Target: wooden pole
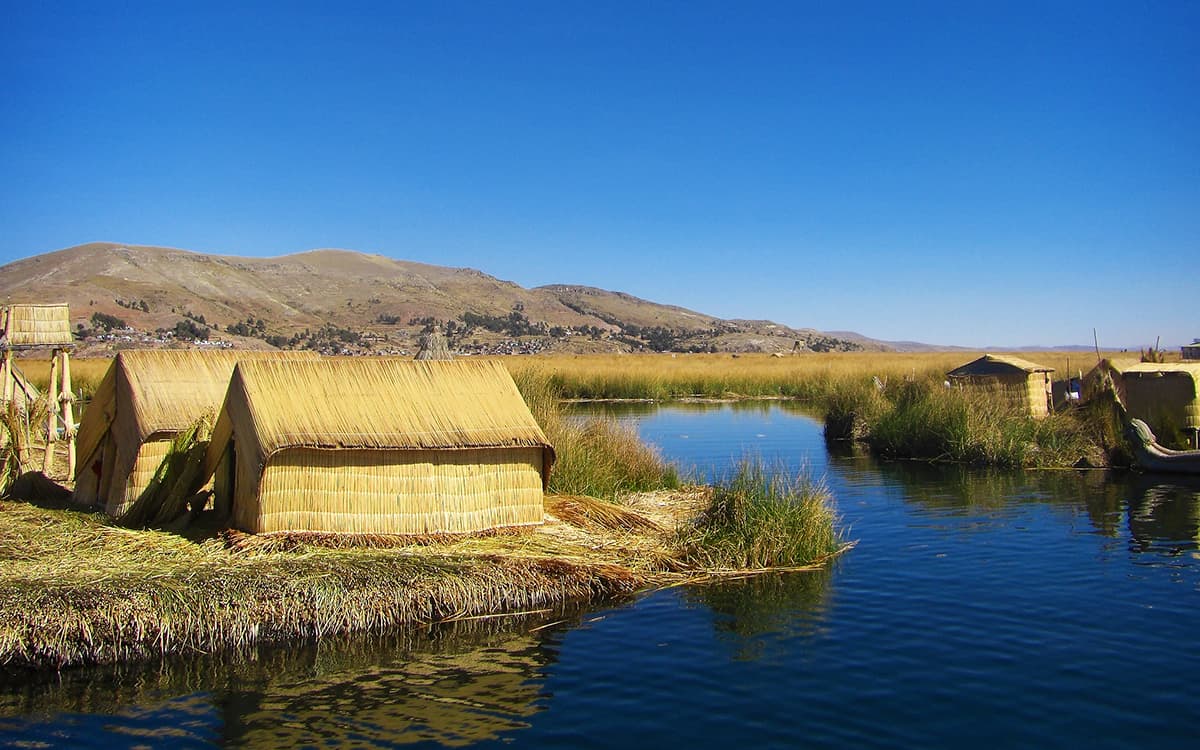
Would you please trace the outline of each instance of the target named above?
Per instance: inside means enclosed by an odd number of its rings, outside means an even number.
[[[5,349],[2,368],[0,372],[3,376],[2,393],[2,400],[5,405],[12,401],[15,381],[13,376],[12,365],[12,349]]]
[[[69,351],[64,349],[61,353],[62,361],[62,389],[59,397],[60,401],[68,453],[68,479],[73,479],[75,474],[76,458],[76,425],[74,421],[73,404],[75,400],[71,379]]]
[[[59,376],[59,350],[55,350],[51,358],[47,401],[48,413],[46,419],[46,441],[42,473],[49,476],[51,472],[54,450],[57,437],[60,404],[58,400]]]
[[[10,379],[8,350],[4,350],[4,354],[0,359],[0,417],[8,418],[10,400],[8,396],[8,384]],[[8,436],[8,429],[0,429],[0,448],[4,445]],[[15,451],[15,444],[13,447]]]

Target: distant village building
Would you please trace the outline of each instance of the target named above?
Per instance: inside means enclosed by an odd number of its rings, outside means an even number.
[[[1052,374],[1055,370],[1019,358],[1008,356],[986,355],[950,371],[947,375],[949,382],[955,386],[991,393],[1035,417],[1047,416],[1050,410],[1052,394]]]
[[[1181,355],[1183,360],[1200,360],[1200,339],[1196,339],[1189,345],[1185,345],[1181,347]]]

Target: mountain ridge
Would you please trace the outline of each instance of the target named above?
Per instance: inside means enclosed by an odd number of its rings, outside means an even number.
[[[322,349],[400,353],[415,348],[420,331],[435,323],[444,328],[458,350],[474,353],[520,351],[618,352],[639,350],[761,352],[883,350],[893,348],[856,334],[839,335],[767,321],[723,319],[684,307],[650,301],[625,293],[579,284],[551,284],[528,289],[473,268],[441,266],[338,248],[320,248],[271,257],[223,255],[169,247],[92,242],[25,258],[0,267],[0,302],[66,302],[71,305],[72,323],[85,329],[103,328],[94,321],[117,320],[141,332],[187,333],[188,321],[240,346],[305,346]]]

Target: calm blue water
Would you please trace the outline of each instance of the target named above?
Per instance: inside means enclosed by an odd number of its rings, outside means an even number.
[[[727,406],[622,407],[613,413],[698,477],[719,475],[746,453],[826,477],[855,548],[825,573],[764,577],[740,583],[658,592],[620,606],[556,616],[567,623],[535,630],[540,621],[487,631],[465,629],[424,636],[406,634],[260,650],[255,660],[196,659],[155,666],[77,672],[0,686],[0,747],[228,747],[449,745],[567,747],[896,747],[990,747],[1195,745],[1200,709],[1195,683],[1200,671],[1200,483],[1149,477],[1108,479],[1094,472],[992,473],[875,462],[865,457],[829,455],[816,422],[784,404]]]

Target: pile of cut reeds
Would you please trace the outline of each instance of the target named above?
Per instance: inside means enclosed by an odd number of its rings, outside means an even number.
[[[189,508],[189,503],[200,489],[205,455],[214,419],[212,415],[204,415],[174,436],[167,452],[148,486],[128,510],[117,519],[120,524],[131,528],[158,527],[170,524],[186,524],[193,514],[188,511],[197,511],[204,506],[202,501],[197,508]]]

